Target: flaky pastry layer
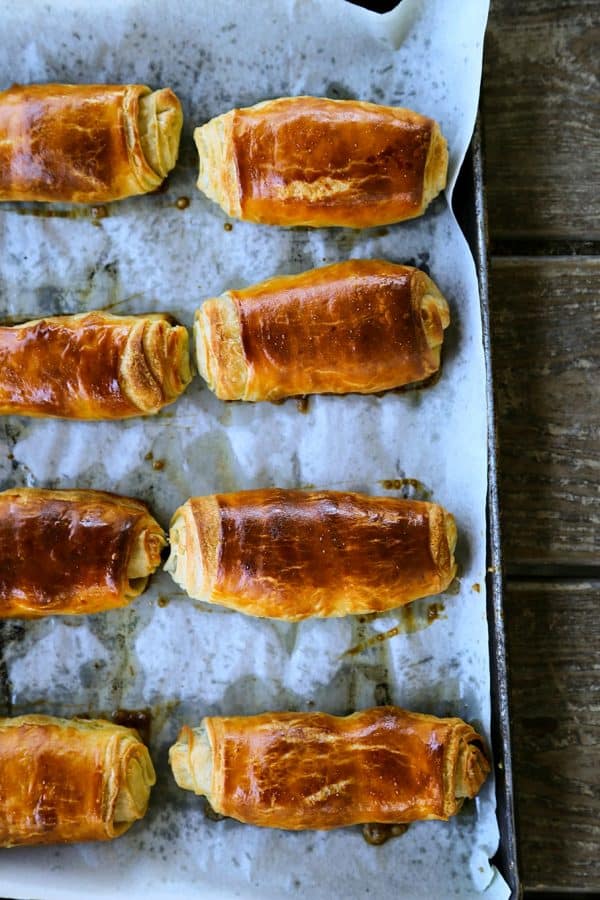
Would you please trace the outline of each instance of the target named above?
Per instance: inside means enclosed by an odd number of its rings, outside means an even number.
[[[151,788],[155,781],[155,773],[149,753],[136,731],[101,720],[60,719],[39,714],[0,719],[0,847],[113,839],[122,834],[146,813]]]
[[[0,618],[31,618],[58,614],[67,615],[99,612],[126,605],[145,590],[149,577],[159,565],[166,540],[164,532],[143,503],[134,499],[96,491],[81,490],[57,491],[28,488],[17,488],[0,493]]]
[[[193,132],[199,155],[198,188],[223,208],[227,214],[244,220],[276,225],[341,226],[361,228],[388,224],[421,215],[431,200],[446,186],[448,148],[436,122],[409,110],[354,100],[339,100],[304,96],[269,100],[248,108],[236,109],[215,118]]]
[[[135,316],[116,316],[97,311],[77,315],[49,317],[14,326],[0,327],[0,414],[81,419],[113,419],[154,414],[179,397],[191,379],[188,331],[164,313]]]
[[[377,707],[342,718],[322,713],[268,713],[245,717],[206,717],[197,728],[184,727],[168,755],[176,782],[183,788],[205,796],[215,811],[248,824],[287,829],[327,829],[365,823],[408,823],[418,820],[447,819],[459,812],[465,798],[477,795],[490,770],[481,738],[464,720],[412,713],[395,707]]]
[[[290,276],[279,276],[240,291],[227,291],[219,297],[206,300],[195,315],[194,344],[198,371],[220,399],[252,401],[271,400],[317,393],[375,393],[425,380],[439,370],[444,331],[450,323],[449,305],[433,281],[419,269],[379,260],[352,260]]]
[[[177,583],[194,599],[229,607],[250,615],[290,620],[359,614],[394,608],[421,597],[439,593],[447,588],[456,573],[454,554],[457,534],[453,516],[437,504],[333,491],[304,491],[268,489],[192,498],[176,511],[170,525],[170,555],[165,567]]]
[[[176,163],[183,117],[179,100],[168,87],[154,92],[144,85],[75,85],[50,83],[33,85],[16,85],[0,94],[0,200],[59,201],[82,203],[104,203],[155,190]]]

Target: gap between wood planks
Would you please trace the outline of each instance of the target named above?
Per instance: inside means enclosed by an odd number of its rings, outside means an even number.
[[[509,238],[500,238],[490,237],[489,257],[513,258],[517,260],[537,259],[541,257],[551,257],[555,261],[557,257],[565,257],[570,260],[574,257],[600,256],[600,241],[584,240],[552,239],[548,238],[534,239],[513,235]]]

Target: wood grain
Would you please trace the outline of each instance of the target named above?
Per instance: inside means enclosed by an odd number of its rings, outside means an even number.
[[[600,618],[597,613],[600,582],[513,582],[507,587],[506,616],[511,684],[513,741],[522,880],[526,888],[547,887],[590,891],[600,889],[600,687]]]
[[[534,572],[539,565],[569,575],[582,565],[598,567],[600,501],[597,484],[600,453],[598,429],[599,357],[594,336],[599,316],[600,256],[579,258],[497,258],[491,265],[492,335],[500,446],[501,503],[507,571]],[[597,253],[600,201],[598,160],[600,112],[597,93],[599,26],[597,0],[493,0],[486,47],[482,103],[491,248],[503,253],[554,252],[560,247]],[[513,749],[516,780],[521,878],[526,889],[547,890],[558,900],[574,891],[600,891],[600,709],[600,629],[596,606],[600,584],[567,579],[553,582],[507,582],[506,619],[512,689]]]
[[[492,238],[549,238],[596,240],[600,237],[600,166],[591,164],[600,151],[600,104],[598,96],[600,25],[597,0],[493,0],[486,42],[482,102],[489,214]]]
[[[599,412],[600,354],[597,336],[600,313],[600,258],[562,258],[554,259],[494,258],[491,267],[492,340],[500,449],[500,485],[505,561],[510,572],[513,565],[593,565],[599,562],[600,492],[597,485],[600,466],[600,417]]]

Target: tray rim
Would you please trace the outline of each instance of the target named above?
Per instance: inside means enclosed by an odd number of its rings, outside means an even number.
[[[483,344],[486,372],[486,396],[488,415],[487,447],[488,455],[488,485],[486,509],[487,528],[486,577],[486,595],[489,641],[491,697],[491,735],[495,777],[496,813],[500,834],[499,847],[492,861],[511,889],[511,898],[518,900],[523,894],[519,871],[515,805],[514,778],[511,743],[510,698],[503,605],[504,591],[498,473],[498,444],[493,375],[491,322],[488,272],[489,238],[484,180],[484,157],[481,116],[478,112],[473,136],[459,174],[458,187],[458,202],[454,211],[472,252],[476,268],[480,296]],[[466,209],[462,198],[471,207]]]

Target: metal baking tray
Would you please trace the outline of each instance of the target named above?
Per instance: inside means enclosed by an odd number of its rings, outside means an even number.
[[[489,639],[492,713],[491,732],[496,784],[497,819],[500,831],[500,844],[493,862],[511,888],[512,898],[521,898],[522,892],[518,867],[510,725],[509,694],[503,607],[503,582],[498,477],[498,452],[492,365],[487,255],[488,237],[483,172],[483,157],[481,123],[478,119],[470,147],[459,175],[453,199],[454,212],[472,251],[477,271],[481,306],[483,343],[486,367],[486,390],[488,413],[488,483],[487,506],[487,612],[489,627]]]

